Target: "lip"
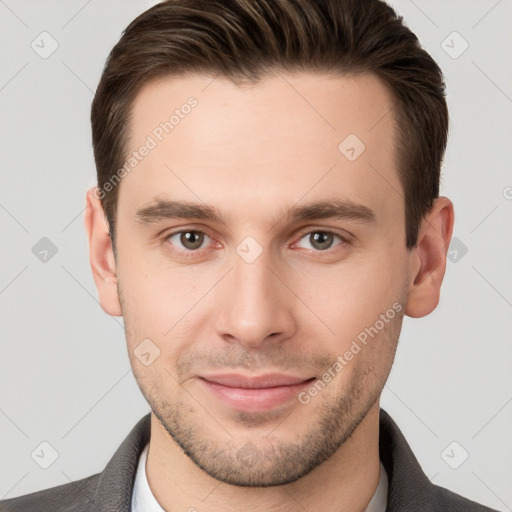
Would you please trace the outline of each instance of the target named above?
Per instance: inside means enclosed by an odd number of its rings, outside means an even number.
[[[296,398],[302,389],[309,385],[314,378],[307,378],[273,373],[256,376],[250,376],[238,374],[222,374],[201,376],[199,380],[209,392],[226,405],[237,410],[248,412],[261,412],[271,410]]]

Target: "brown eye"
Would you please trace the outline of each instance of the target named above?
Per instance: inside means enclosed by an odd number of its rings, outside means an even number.
[[[199,248],[202,244],[205,236],[201,233],[193,231],[188,231],[190,232],[185,232],[181,233],[180,240],[184,247],[191,250]]]
[[[314,231],[309,233],[302,237],[298,244],[298,246],[308,249],[314,249],[318,251],[324,251],[331,248],[336,238],[340,240],[342,244],[344,241],[341,236],[331,232],[327,231]],[[303,241],[307,241],[305,246]],[[339,243],[335,245],[340,245]]]
[[[310,239],[312,246],[320,250],[327,249],[331,247],[334,238],[332,233],[322,232],[316,232],[310,234]]]
[[[199,249],[203,244],[205,240],[205,234],[199,231],[188,230],[190,231],[183,231],[172,234],[167,237],[167,239],[171,244],[175,245],[180,249],[184,249],[188,251],[193,251]]]

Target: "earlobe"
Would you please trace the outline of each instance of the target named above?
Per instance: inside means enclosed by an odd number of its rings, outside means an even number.
[[[430,211],[424,219],[421,225],[417,245],[412,252],[412,260],[409,290],[405,314],[411,317],[422,317],[427,315],[435,309],[439,301],[441,285],[445,274],[447,253],[452,234],[454,221],[454,211],[452,202],[444,197],[439,197],[435,201]]]
[[[112,316],[122,316],[117,286],[116,263],[114,256],[107,223],[105,219],[104,211],[100,201],[96,194],[97,187],[91,187],[86,194],[86,208],[84,222],[89,244],[89,252],[90,262],[94,280],[98,290],[100,304],[103,310],[108,314]]]

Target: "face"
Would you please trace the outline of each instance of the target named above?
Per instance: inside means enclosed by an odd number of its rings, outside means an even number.
[[[333,455],[377,402],[392,364],[410,284],[410,252],[406,249],[403,193],[396,168],[391,93],[374,75],[340,76],[299,73],[270,75],[254,86],[237,86],[226,79],[196,75],[159,79],[146,85],[135,99],[131,121],[130,155],[138,150],[137,162],[120,183],[117,216],[117,283],[132,369],[141,390],[164,429],[197,465],[216,479],[236,485],[279,485],[297,480]]]

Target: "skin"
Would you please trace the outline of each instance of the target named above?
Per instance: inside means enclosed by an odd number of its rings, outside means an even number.
[[[199,103],[120,183],[117,212],[117,260],[113,253],[103,209],[92,188],[88,191],[85,221],[90,247],[90,260],[102,307],[108,315],[123,316],[132,370],[140,388],[152,408],[150,448],[146,468],[151,491],[165,510],[308,510],[365,511],[379,481],[379,399],[392,365],[404,314],[414,318],[428,315],[438,304],[454,217],[452,202],[440,196],[421,225],[417,247],[406,249],[403,190],[396,170],[391,91],[374,75],[345,76],[303,73],[275,73],[253,86],[237,86],[225,78],[200,75],[161,78],[144,85],[133,104],[130,151],[136,150],[157,125],[193,95]],[[240,412],[215,397],[198,377],[217,372],[260,375],[272,372],[318,379],[360,334],[395,304],[403,307],[325,387],[305,405],[294,399],[269,410]],[[374,220],[335,218],[294,221],[284,216],[293,206],[340,198],[372,209]],[[140,222],[135,212],[154,204],[155,198],[196,202],[216,207],[225,221],[166,217],[155,222]],[[367,146],[357,159],[349,161],[337,147],[352,132]],[[133,352],[145,338],[159,348],[161,354],[146,367]],[[263,252],[249,264],[236,249],[250,235]],[[198,250],[177,233],[181,230],[206,233]],[[311,236],[320,231],[335,234],[321,246]]]

